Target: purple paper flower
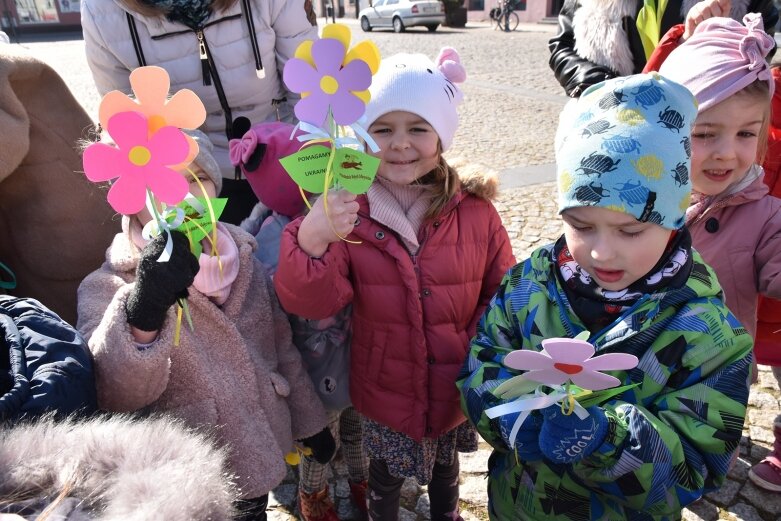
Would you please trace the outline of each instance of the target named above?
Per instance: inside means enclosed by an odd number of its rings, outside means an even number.
[[[364,114],[365,102],[353,93],[367,90],[371,84],[372,74],[370,68],[363,60],[355,59],[342,67],[346,51],[344,45],[337,39],[324,38],[314,42],[311,50],[314,67],[306,61],[298,58],[292,58],[286,63],[283,73],[283,80],[291,91],[302,94],[302,99],[294,105],[297,119],[321,127],[325,121],[330,107],[335,122],[339,125],[349,125],[355,122]]]

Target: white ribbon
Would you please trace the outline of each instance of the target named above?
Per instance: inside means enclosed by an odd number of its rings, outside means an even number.
[[[351,145],[356,145],[363,150],[365,145],[374,153],[378,152],[380,149],[376,142],[371,137],[366,130],[356,123],[349,126],[364,142],[352,136],[345,136],[334,139],[326,132],[320,128],[305,122],[299,122],[294,128],[289,139],[294,139],[297,130],[301,130],[306,133],[295,138],[301,142],[317,139],[322,139],[333,140],[335,148],[342,148]]]
[[[146,204],[150,214],[154,215],[157,219],[153,219],[147,223],[142,230],[142,237],[148,241],[159,235],[163,231],[167,232],[166,246],[156,262],[166,262],[170,260],[173,246],[171,235],[171,231],[179,227],[184,221],[185,217],[185,213],[183,209],[178,207],[163,205],[162,211],[158,212],[149,196],[147,191],[147,197]],[[173,218],[169,223],[169,218]]]
[[[510,402],[487,409],[485,412],[489,419],[493,419],[497,417],[518,412],[521,413],[514,423],[510,433],[509,440],[511,449],[515,447],[515,441],[520,428],[525,420],[533,410],[543,409],[554,404],[567,397],[568,393],[563,386],[547,386],[552,388],[553,392],[549,394],[543,392],[542,386],[538,386],[533,393],[525,394]],[[574,401],[574,412],[580,419],[584,419],[590,415],[577,401]]]

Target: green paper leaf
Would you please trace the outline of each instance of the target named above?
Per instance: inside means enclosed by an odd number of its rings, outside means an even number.
[[[582,407],[587,408],[593,405],[599,405],[620,394],[627,390],[637,387],[639,383],[632,384],[598,391],[581,391],[573,394],[575,398]]]
[[[541,384],[538,382],[532,381],[524,377],[524,375],[518,375],[507,380],[498,386],[494,391],[495,394],[502,399],[506,399],[508,400],[517,398],[522,395],[530,393]]]
[[[380,159],[365,153],[349,148],[340,148],[336,150],[336,155],[333,166],[334,175],[340,187],[356,195],[365,193],[373,181],[380,163]]]
[[[212,218],[209,211],[206,198],[202,197],[197,197],[197,199],[205,209],[203,214],[199,215],[195,209],[185,201],[177,205],[184,209],[188,218],[176,229],[186,234],[190,240],[191,246],[191,251],[198,259],[202,251],[202,246],[201,242],[207,234],[211,233],[212,229],[212,221],[216,222],[222,214],[227,203],[228,198],[213,198],[209,199],[215,216]]]
[[[325,188],[325,175],[331,150],[332,149],[318,145],[305,148],[294,154],[281,158],[280,163],[296,184],[306,191],[312,193],[322,193]]]

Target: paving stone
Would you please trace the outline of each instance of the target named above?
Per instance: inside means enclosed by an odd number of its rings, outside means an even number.
[[[751,505],[753,505],[762,511],[773,515],[775,520],[781,518],[781,494],[766,491],[756,486],[748,479],[740,492],[740,497],[744,499]]]
[[[750,505],[741,502],[727,509],[727,519],[737,521],[764,521],[763,517],[761,517],[757,511],[757,509]]]
[[[414,513],[410,511],[405,508],[401,507],[399,511],[399,521],[417,521],[417,515]]]
[[[718,507],[714,504],[704,499],[703,499],[691,505],[682,511],[682,517],[683,521],[715,521],[718,519],[719,515]]]
[[[277,487],[269,494],[269,507],[279,505],[289,508],[294,508],[297,501],[297,485],[293,484],[285,484]]]
[[[485,504],[487,497],[487,481],[485,477],[468,476],[466,477],[462,476],[462,478],[459,491],[461,500],[473,505]]]
[[[488,454],[485,450],[468,453],[463,453],[459,455],[460,472],[462,476],[465,474],[480,474],[485,475],[487,471],[487,462]]]
[[[760,391],[750,393],[748,404],[753,407],[761,408],[773,411],[777,411],[779,407],[778,399],[772,394],[767,392]]]
[[[750,461],[744,457],[739,457],[736,461],[732,468],[728,471],[728,478],[741,482],[745,481],[748,477],[748,472],[752,465],[751,461]]]
[[[424,494],[419,497],[415,507],[415,511],[419,518],[426,520],[431,520],[430,509],[430,502],[428,494]]]
[[[733,480],[727,479],[720,489],[709,494],[706,497],[718,505],[725,506],[732,504],[740,491],[742,484]]]

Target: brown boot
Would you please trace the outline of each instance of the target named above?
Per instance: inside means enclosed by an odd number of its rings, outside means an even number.
[[[299,490],[299,509],[301,517],[305,521],[339,521],[334,505],[330,498],[328,486],[323,490],[309,494]]]
[[[353,503],[366,520],[368,516],[368,509],[366,497],[366,493],[368,484],[367,480],[359,482],[348,481],[351,493]]]

